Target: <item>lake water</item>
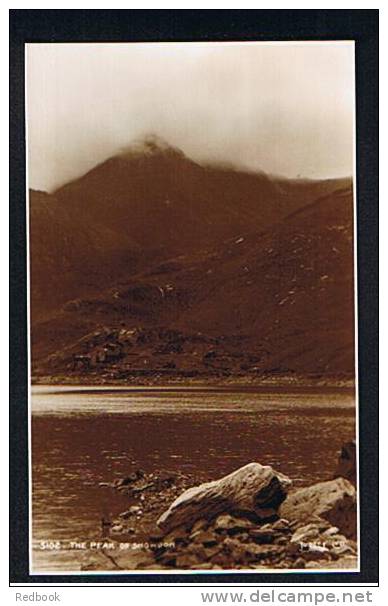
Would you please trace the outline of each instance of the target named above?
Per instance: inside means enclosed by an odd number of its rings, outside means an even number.
[[[341,444],[355,437],[355,412],[354,395],[350,391],[316,390],[238,390],[85,388],[35,386],[32,391],[33,571],[77,570],[81,555],[63,548],[68,541],[88,541],[100,538],[100,519],[107,508],[115,515],[126,508],[126,501],[115,494],[114,502],[104,502],[106,492],[97,484],[125,476],[138,467],[148,472],[167,470],[193,474],[201,480],[218,478],[251,461],[268,464],[292,478],[296,487],[331,478]],[[42,541],[60,541],[62,550],[42,549]]]

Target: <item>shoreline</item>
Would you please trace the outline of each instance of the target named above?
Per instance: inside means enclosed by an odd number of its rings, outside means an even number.
[[[138,377],[133,377],[129,380],[111,380],[107,381],[97,376],[47,376],[31,376],[30,387],[67,387],[85,392],[87,389],[101,391],[115,389],[125,391],[159,391],[204,392],[231,392],[235,391],[244,392],[269,392],[281,390],[294,391],[298,392],[303,390],[320,389],[331,391],[342,391],[355,392],[355,381],[350,379],[331,377],[320,378],[304,377],[274,377],[262,379],[247,377],[235,377],[228,379],[216,379],[212,377],[208,379],[195,379],[184,377],[174,378],[168,377],[163,380],[159,377],[155,377],[155,380],[145,380]]]
[[[233,509],[230,494],[218,514],[211,511],[213,496],[209,486],[218,486],[222,496],[222,483],[237,476],[250,468],[270,469],[272,476],[278,474],[273,469],[252,463],[218,480],[207,479],[204,485],[201,477],[164,474],[148,475],[139,470],[122,479],[100,484],[101,489],[128,494],[128,509],[111,520],[102,520],[102,550],[98,553],[85,552],[80,571],[97,570],[108,566],[108,570],[194,570],[289,569],[312,569],[337,568],[348,571],[357,565],[356,515],[355,511],[356,490],[347,468],[338,467],[331,479],[301,488],[286,489],[280,500],[281,508],[274,497],[273,509],[245,511],[241,508]],[[177,516],[177,506],[173,504],[186,499],[190,501],[189,495],[199,489],[205,504],[203,512],[196,516],[196,508],[201,499],[196,496],[181,519],[177,517],[171,527],[160,523]],[[314,504],[307,518],[303,508],[309,500]],[[238,499],[245,488],[245,481],[239,486],[236,479]],[[281,479],[292,485],[292,480],[280,474]],[[297,494],[302,494],[302,508]],[[283,490],[277,482],[277,492]]]

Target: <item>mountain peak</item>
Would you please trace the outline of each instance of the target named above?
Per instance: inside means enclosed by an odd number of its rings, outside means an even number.
[[[147,157],[158,156],[173,156],[183,158],[185,155],[182,150],[169,144],[165,139],[154,133],[149,133],[133,142],[130,146],[123,148],[120,154],[120,157],[130,159],[137,156],[143,156]]]

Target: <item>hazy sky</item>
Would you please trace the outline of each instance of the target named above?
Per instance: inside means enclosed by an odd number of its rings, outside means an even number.
[[[194,159],[231,162],[251,168],[292,177],[300,176],[318,178],[351,175],[353,160],[354,49],[352,42],[279,44],[255,43],[72,44],[27,44],[27,107],[29,154],[29,187],[50,190],[82,174],[143,135],[155,132]]]

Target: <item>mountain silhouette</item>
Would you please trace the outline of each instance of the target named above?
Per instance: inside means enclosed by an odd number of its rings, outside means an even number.
[[[126,379],[131,376],[221,376],[277,374],[353,375],[353,365],[353,218],[352,185],[350,179],[315,181],[291,180],[220,165],[202,165],[189,159],[182,151],[153,136],[139,142],[50,194],[30,191],[31,308],[33,368],[34,374],[81,374]]]

